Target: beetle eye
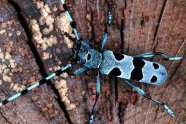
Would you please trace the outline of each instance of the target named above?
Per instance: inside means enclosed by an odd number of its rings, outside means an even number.
[[[87,56],[87,60],[90,60],[91,58],[91,54],[88,54]]]

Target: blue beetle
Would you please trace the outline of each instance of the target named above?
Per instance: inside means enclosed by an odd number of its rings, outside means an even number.
[[[101,46],[99,51],[91,48],[86,40],[81,39],[78,34],[76,28],[76,24],[72,19],[68,10],[68,8],[64,1],[65,0],[61,0],[61,2],[76,38],[76,45],[78,47],[73,49],[72,56],[73,63],[77,62],[82,64],[82,67],[73,72],[74,76],[82,73],[88,69],[97,69],[98,73],[96,80],[96,99],[93,105],[92,111],[90,115],[89,122],[87,122],[91,124],[94,122],[95,114],[95,108],[100,92],[101,81],[100,80],[100,73],[106,75],[113,75],[120,78],[124,79],[125,82],[143,96],[151,100],[157,104],[162,106],[167,111],[169,115],[174,116],[174,112],[164,103],[151,97],[151,96],[147,94],[141,89],[128,81],[128,80],[132,80],[144,83],[147,83],[155,85],[160,85],[165,82],[167,76],[167,72],[164,66],[158,63],[145,60],[142,58],[154,57],[152,56],[160,55],[167,60],[180,60],[184,57],[169,57],[165,54],[160,52],[152,52],[141,54],[134,56],[130,56],[123,54],[115,53],[109,50],[103,50],[104,46],[106,43],[108,35],[108,28],[111,24],[112,20],[112,15],[109,6],[108,8],[106,24],[101,43]],[[26,94],[27,92],[40,85],[41,85],[52,78],[59,75],[67,70],[73,66],[73,64],[67,64],[67,65],[49,75],[49,76],[39,81],[28,87],[24,90],[1,102],[0,106],[2,106],[22,95]],[[68,35],[65,32],[64,35]]]
[[[151,96],[147,94],[141,89],[128,81],[128,80],[139,81],[137,82],[147,83],[155,85],[160,85],[165,82],[165,81],[167,77],[167,72],[164,66],[158,63],[149,61],[143,59],[141,58],[152,57],[156,55],[161,55],[167,60],[180,60],[184,58],[180,57],[169,57],[166,55],[162,53],[158,52],[153,52],[142,54],[137,55],[132,57],[124,54],[119,54],[109,50],[107,50],[99,52],[95,49],[91,49],[89,45],[86,41],[82,40],[80,42],[82,43],[81,47],[78,51],[76,58],[76,61],[84,65],[72,74],[76,75],[80,74],[88,69],[98,69],[98,72],[96,84],[96,99],[94,103],[91,115],[89,119],[89,123],[93,123],[96,103],[100,93],[100,73],[106,75],[112,75],[121,78],[123,78],[126,83],[133,88],[140,94],[145,97],[153,101],[157,104],[162,105],[164,109],[168,112],[169,115],[174,116],[174,112],[164,103],[151,97]],[[102,36],[106,39],[107,37]]]
[[[94,49],[82,49],[81,51],[80,49],[78,56],[80,59],[80,63],[83,63],[84,66],[91,69],[91,68],[95,68],[99,69],[100,73],[107,75],[111,74],[117,77],[126,79],[130,80],[134,80],[139,82],[148,83],[156,85],[160,85],[165,82],[165,81],[167,77],[167,72],[164,66],[158,63],[153,62],[141,59],[123,54],[114,53],[113,51],[108,50],[104,51],[101,53],[97,51]]]

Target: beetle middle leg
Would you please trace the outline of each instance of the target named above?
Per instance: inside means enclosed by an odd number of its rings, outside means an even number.
[[[96,104],[100,94],[101,86],[100,75],[98,71],[98,74],[96,78],[96,99],[93,105],[92,111],[89,119],[89,124],[93,124],[95,116],[95,110]]]
[[[89,124],[93,124],[95,116],[95,109],[97,101],[98,100],[101,88],[100,74],[99,74],[100,72],[98,71],[98,74],[96,78],[96,99],[93,105],[92,111],[89,119]],[[108,9],[107,14],[106,26],[103,34],[101,44],[101,49],[100,47],[101,51],[102,51],[107,41],[108,35],[108,27],[109,27],[111,23],[112,17],[110,10],[111,9]]]
[[[108,35],[108,28],[111,24],[112,16],[110,10],[110,8],[107,12],[107,16],[106,25],[103,35],[101,43],[101,51],[102,51],[107,41]]]

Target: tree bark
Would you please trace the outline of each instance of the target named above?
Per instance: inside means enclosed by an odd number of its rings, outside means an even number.
[[[58,68],[65,65],[70,62],[71,49],[69,48],[71,41],[66,44],[67,40],[60,30],[69,29],[69,24],[62,25],[59,21],[65,19],[63,7],[59,0],[47,0],[41,1],[33,0],[0,0],[0,72],[0,101],[11,96],[23,88],[43,78],[54,71]],[[113,51],[133,56],[134,55],[153,51],[162,52],[171,56],[181,56],[186,57],[186,1],[182,0],[163,0],[159,1],[139,0],[108,0],[110,4],[113,18],[112,23],[108,30],[109,34],[107,43],[105,47]],[[175,118],[171,117],[159,106],[139,95],[121,80],[110,76],[102,76],[102,81],[101,93],[97,104],[95,124],[103,123],[114,124],[116,123],[135,124],[167,124],[171,123],[178,124],[186,123],[186,60],[174,61],[165,61],[162,57],[158,56],[148,60],[161,63],[165,66],[168,72],[168,77],[165,83],[160,86],[149,85],[142,83],[133,82],[154,98],[158,99],[169,105],[169,106],[175,113]],[[4,106],[0,110],[0,124],[30,124],[45,124],[88,123],[89,116],[95,99],[96,79],[96,72],[90,70],[78,76],[66,75],[57,77],[10,103]],[[108,2],[105,0],[100,1],[96,0],[68,0],[66,2],[70,13],[76,24],[79,36],[89,42],[92,48],[97,49],[99,48],[105,25]],[[73,35],[70,30],[65,30],[71,35]],[[66,84],[62,83],[66,79]]]

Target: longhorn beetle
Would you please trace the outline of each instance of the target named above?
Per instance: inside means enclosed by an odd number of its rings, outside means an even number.
[[[137,55],[132,57],[124,54],[115,53],[109,50],[103,50],[104,46],[106,43],[108,35],[108,29],[111,24],[112,18],[110,7],[108,6],[106,25],[103,35],[101,43],[100,50],[99,51],[91,48],[86,40],[80,38],[77,32],[75,23],[72,19],[68,10],[68,8],[64,1],[65,0],[61,0],[64,10],[72,28],[74,35],[75,33],[75,37],[76,49],[74,46],[73,50],[72,59],[74,64],[77,62],[82,64],[82,67],[73,72],[74,76],[82,73],[88,69],[96,69],[98,73],[96,79],[96,98],[94,102],[91,114],[89,118],[89,123],[91,124],[94,122],[95,114],[95,107],[100,94],[101,83],[100,78],[100,74],[109,75],[109,74],[124,79],[125,82],[134,89],[140,94],[146,98],[151,100],[157,104],[162,106],[168,113],[169,115],[174,116],[174,112],[164,103],[151,97],[151,96],[147,94],[141,89],[128,81],[128,80],[132,80],[144,83],[147,83],[155,85],[160,85],[164,83],[167,77],[167,72],[164,66],[158,63],[145,60],[142,59],[156,56],[160,55],[166,60],[180,60],[184,57],[169,57],[165,54],[160,52],[151,52]],[[0,103],[0,106],[2,106],[22,95],[26,94],[27,92],[40,85],[44,83],[54,77],[57,76],[66,71],[74,65],[72,64],[67,64],[67,65],[49,75],[49,76],[30,86],[18,93]],[[64,35],[68,35],[65,32]]]

